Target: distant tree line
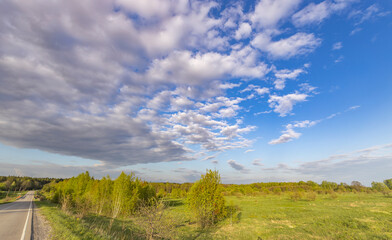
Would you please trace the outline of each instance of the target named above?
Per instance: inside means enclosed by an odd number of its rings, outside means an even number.
[[[271,194],[277,194],[297,192],[314,192],[318,194],[329,194],[333,192],[338,193],[373,193],[377,192],[384,193],[388,193],[392,188],[392,179],[388,179],[381,182],[373,182],[371,187],[367,187],[363,185],[358,181],[352,181],[351,185],[344,183],[339,183],[324,181],[320,184],[312,181],[286,182],[275,182],[244,184],[221,184],[223,195],[229,196],[236,195],[248,195]],[[184,183],[182,184],[165,182],[167,183],[150,183],[156,191],[158,197],[185,198],[188,194],[193,184],[191,183]]]
[[[37,190],[42,189],[43,186],[53,181],[57,182],[62,180],[63,179],[45,178],[21,177],[19,176],[0,176],[0,191],[16,191],[33,190]]]

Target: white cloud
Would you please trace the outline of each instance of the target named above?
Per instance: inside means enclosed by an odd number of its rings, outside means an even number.
[[[364,10],[355,10],[350,13],[349,18],[352,18],[356,20],[356,25],[362,24],[363,22],[380,17],[382,17],[386,16],[390,14],[390,11],[382,11],[377,4],[373,4]]]
[[[272,41],[271,36],[267,34],[263,33],[259,33],[251,42],[252,45],[257,48],[264,52],[267,52],[271,57],[276,58],[282,58],[286,59],[291,57],[308,53],[312,52],[316,47],[320,45],[321,39],[315,37],[313,33],[308,34],[306,33],[299,32],[287,38],[281,39],[276,41]]]
[[[286,116],[288,114],[292,111],[294,105],[300,102],[306,101],[306,100],[309,95],[302,93],[291,93],[293,94],[288,94],[283,96],[273,95],[271,95],[268,101],[270,107],[274,109],[273,111],[277,113],[282,117]]]
[[[318,4],[312,3],[311,3],[301,10],[292,16],[293,21],[296,26],[300,26],[305,25],[311,23],[319,23],[329,16],[330,12],[329,3],[330,2],[324,1]]]
[[[244,38],[248,38],[252,31],[252,29],[249,23],[245,22],[243,23],[241,23],[241,24],[235,33],[235,39],[239,40]]]
[[[308,128],[320,123],[320,122],[331,119],[341,114],[341,112],[337,112],[337,113],[332,114],[325,118],[317,120],[312,121],[308,120],[300,121],[296,121],[286,125],[285,128],[286,128],[283,132],[282,130],[282,135],[278,138],[272,140],[268,143],[273,145],[278,144],[284,143],[294,140],[292,139],[297,139],[303,134],[294,131],[295,128]],[[353,106],[343,111],[346,112],[351,111],[356,109],[360,107],[361,106]]]
[[[297,7],[301,0],[260,0],[255,7],[255,12],[251,13],[249,17],[253,24],[253,25],[258,26],[265,28],[274,28],[282,20],[290,15]]]
[[[288,142],[298,138],[301,136],[301,133],[298,133],[293,130],[291,128],[284,131],[283,130],[283,134],[277,139],[274,139],[269,142],[269,144],[275,145],[276,144],[280,144]]]
[[[289,79],[296,79],[301,73],[305,73],[305,70],[303,69],[297,69],[291,70],[287,69],[283,69],[275,72],[275,77],[278,78],[274,81],[275,87],[275,89],[281,90],[284,89],[286,80]]]
[[[336,60],[335,58],[334,63],[338,63],[343,61],[344,57],[345,56],[340,55],[342,56],[339,56]]]
[[[334,13],[342,10],[351,4],[352,0],[337,0],[333,1],[327,0],[321,2],[317,4],[313,3],[308,4],[307,6],[296,13],[292,16],[292,20],[294,24],[298,27],[303,26],[309,24],[318,24],[320,23]]]
[[[291,123],[286,125],[286,130],[282,131],[283,134],[277,139],[274,139],[269,142],[269,144],[275,145],[276,144],[280,144],[292,141],[293,139],[297,139],[303,134],[294,131],[295,128],[308,128],[313,126],[319,123],[322,120],[313,121],[305,120],[303,121],[299,121]]]
[[[234,160],[228,160],[227,163],[234,169],[238,171],[240,171],[244,173],[248,172],[249,170],[245,168],[245,166],[239,163]]]
[[[343,47],[342,42],[336,42],[334,45],[333,43],[332,50],[338,50],[342,48]]]
[[[247,153],[255,151],[254,149],[249,149],[244,152],[245,153]]]

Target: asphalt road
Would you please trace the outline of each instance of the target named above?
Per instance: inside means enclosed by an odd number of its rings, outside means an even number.
[[[32,214],[33,208],[32,201],[34,196],[34,192],[30,190],[25,196],[18,200],[14,202],[0,205],[0,240],[31,240],[32,218]]]

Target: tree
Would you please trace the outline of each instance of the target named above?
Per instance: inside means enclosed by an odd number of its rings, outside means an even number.
[[[191,209],[194,213],[200,226],[203,228],[214,224],[225,216],[226,212],[225,206],[225,202],[224,198],[222,194],[220,174],[217,171],[207,170],[205,175],[202,175],[200,180],[194,183],[189,193],[188,198],[188,202]]]
[[[112,195],[113,206],[112,213],[112,217],[115,218],[119,215],[129,213],[130,209],[130,197],[132,192],[133,186],[132,187],[133,177],[134,179],[133,174],[129,175],[126,175],[123,171],[119,176],[114,182],[113,190]]]
[[[377,191],[383,193],[385,195],[389,195],[390,191],[389,189],[384,183],[380,182],[372,182],[372,188]]]
[[[384,184],[391,190],[392,190],[392,178],[390,179],[388,179],[384,180]]]

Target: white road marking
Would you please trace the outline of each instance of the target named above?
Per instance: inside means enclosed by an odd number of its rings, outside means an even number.
[[[30,214],[30,212],[32,204],[32,199],[31,199],[29,208],[28,213],[24,227],[24,229],[20,240],[24,240],[26,232],[28,222]]]

